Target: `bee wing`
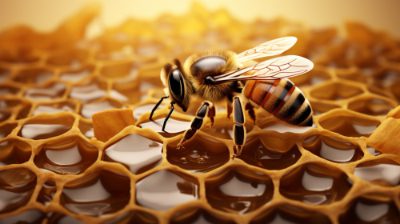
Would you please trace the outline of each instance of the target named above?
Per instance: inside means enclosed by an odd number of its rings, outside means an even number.
[[[255,47],[242,52],[241,53],[237,55],[239,62],[243,62],[254,59],[259,58],[271,56],[278,55],[284,52],[289,49],[297,42],[297,38],[292,36],[286,36],[288,37],[283,37],[271,40],[263,43]]]
[[[305,73],[309,71],[314,67],[313,62],[303,57],[295,55],[288,55],[267,60],[236,71],[230,72],[217,76],[213,77],[216,82],[219,82],[235,80],[272,80],[277,79],[288,78],[300,75]]]

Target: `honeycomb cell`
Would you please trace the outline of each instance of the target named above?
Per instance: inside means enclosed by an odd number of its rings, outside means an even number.
[[[199,208],[188,208],[190,209],[186,209],[179,211],[177,211],[171,218],[169,223],[174,224],[212,224],[216,223],[223,224],[234,224],[235,222],[230,220],[224,219],[219,218],[207,211],[203,209]]]
[[[90,66],[86,66],[88,67],[78,69],[74,69],[62,71],[59,76],[60,76],[60,80],[66,82],[71,83],[73,84],[82,82],[85,79],[89,77],[90,77],[93,72],[94,68]]]
[[[233,167],[235,168],[230,168],[211,177],[206,180],[206,195],[208,203],[215,208],[227,212],[244,214],[255,210],[271,200],[274,189],[271,178],[264,174],[255,172],[243,167]]]
[[[272,170],[276,170],[283,169],[289,167],[295,163],[302,156],[297,146],[289,139],[284,138],[277,136],[272,136],[265,134],[260,134],[248,139],[242,150],[242,154],[238,157],[247,163],[253,165],[263,168]]]
[[[338,114],[328,116],[321,118],[319,122],[322,127],[329,130],[345,136],[354,137],[369,136],[381,122],[375,120],[363,118],[353,115],[349,115],[337,113]]]
[[[154,108],[155,104],[146,104],[138,106],[133,109],[133,116],[135,120],[137,120],[143,115],[146,113],[151,112],[152,109]],[[162,105],[159,106],[162,107]]]
[[[307,210],[307,209],[290,205],[282,204],[284,205],[280,205],[273,209],[269,209],[261,213],[260,216],[254,218],[250,223],[253,224],[275,223],[278,224],[300,223],[319,224],[330,224],[332,223],[327,216],[320,213],[316,211]]]
[[[357,197],[351,204],[351,205],[347,211],[339,217],[339,223],[355,223],[359,224],[368,223],[399,223],[400,218],[400,214],[398,209],[393,201],[388,198],[380,199],[380,200],[367,197]]]
[[[329,73],[324,70],[325,69],[315,68],[306,74],[301,76],[299,76],[292,78],[293,82],[298,86],[302,87],[303,86],[313,86],[328,80],[330,79],[330,77]]]
[[[376,85],[380,87],[386,88],[390,87],[400,80],[400,72],[398,69],[390,68],[381,68],[381,69],[373,74],[373,81],[374,85]]]
[[[136,184],[136,202],[141,206],[149,208],[156,210],[166,210],[177,206],[184,203],[198,199],[198,185],[197,181],[193,178],[183,174],[168,170],[161,170],[147,176],[140,180]]]
[[[50,138],[61,135],[65,133],[70,130],[74,122],[74,118],[72,116],[62,115],[58,115],[53,117],[41,116],[37,117],[26,122],[22,127],[18,135],[25,138],[37,140]]]
[[[17,86],[10,84],[1,84],[0,82],[0,95],[3,96],[14,96],[18,94],[20,90]]]
[[[29,99],[32,100],[36,101],[43,100],[52,100],[56,98],[61,98],[63,97],[65,92],[66,92],[66,87],[64,84],[60,83],[53,83],[44,87],[36,88],[32,88],[25,90],[24,96]]]
[[[85,85],[75,86],[71,88],[70,95],[71,98],[79,100],[83,102],[86,102],[102,98],[106,96],[107,94],[106,88],[105,84],[104,84],[97,82],[93,82],[95,83],[90,83]]]
[[[3,166],[11,164],[18,164],[23,163],[29,160],[31,153],[32,149],[30,145],[24,142],[16,140],[10,140],[0,142],[0,166]]]
[[[313,129],[313,126],[298,126],[287,123],[282,121],[274,120],[264,124],[260,124],[259,127],[263,129],[261,130],[267,131],[271,131],[279,133],[290,133],[301,134],[305,133],[310,130]]]
[[[63,213],[51,213],[49,214],[48,215],[48,224],[83,224],[85,223],[81,221],[70,216],[62,214]]]
[[[22,224],[28,223],[37,224],[42,223],[45,219],[46,218],[46,214],[43,212],[39,210],[35,209],[29,209],[31,210],[26,210],[18,214],[11,216],[8,217],[2,220],[1,221],[2,224],[17,224],[15,223]]]
[[[337,101],[338,100],[347,99],[355,96],[360,94],[364,91],[357,86],[357,85],[339,82],[331,82],[329,83],[323,84],[317,87],[313,88],[310,92],[311,96],[318,99],[327,100]]]
[[[48,180],[42,185],[37,198],[37,201],[45,205],[48,205],[53,199],[54,195],[56,192],[57,191],[56,184],[55,182],[51,180]]]
[[[0,125],[0,138],[4,138],[11,134],[12,131],[18,126],[17,123],[7,123]]]
[[[180,167],[184,169],[193,171],[198,172],[204,172],[209,171],[218,167],[228,162],[230,158],[229,154],[229,150],[227,146],[223,143],[218,140],[210,138],[206,136],[198,134],[193,137],[193,138],[186,142],[179,148],[177,146],[178,142],[174,142],[167,145],[167,158],[169,162]]]
[[[16,168],[0,171],[0,213],[12,211],[21,207],[25,205],[29,200],[33,192],[36,185],[36,175],[28,169],[24,168]]]
[[[298,167],[286,173],[280,180],[280,193],[284,196],[288,198],[310,204],[329,204],[341,200],[346,194],[352,186],[347,177],[343,172],[336,168],[330,168],[317,164],[309,163]]]
[[[97,160],[98,154],[98,149],[93,145],[83,140],[78,137],[65,137],[67,138],[60,139],[53,143],[47,143],[40,147],[40,150],[36,156],[35,154],[34,162],[39,168],[51,171],[60,174],[78,174],[83,172]]]
[[[149,224],[157,224],[159,223],[158,219],[154,216],[150,214],[143,211],[133,210],[135,211],[130,211],[124,214],[113,219],[109,220],[106,221],[105,224],[115,224],[120,223]]]
[[[125,136],[106,148],[104,152],[104,160],[116,162],[121,163],[128,167],[130,171],[136,174],[141,173],[150,169],[159,164],[162,158],[162,143],[153,140],[145,137],[138,134],[132,134]]]
[[[81,49],[81,50],[74,49],[68,50],[59,49],[58,51],[49,56],[46,62],[48,65],[58,67],[63,67],[78,68],[82,66],[85,62],[87,57],[88,57],[88,53],[85,51]]]
[[[46,114],[62,112],[74,112],[76,108],[76,104],[74,102],[66,101],[62,101],[64,102],[54,103],[46,103],[38,104],[32,113],[33,116],[41,114]]]
[[[165,119],[165,117],[161,118],[160,118],[153,121],[149,121],[141,123],[138,126],[144,129],[146,129],[147,128],[159,133],[164,136],[170,137],[181,133],[189,129],[190,129],[191,121],[177,119],[177,118],[172,117],[169,119],[165,129],[167,131],[165,132],[162,131],[162,127]]]
[[[130,197],[130,179],[126,176],[122,175],[106,170],[101,170],[94,173],[87,174],[76,180],[66,184],[62,192],[60,201],[61,205],[72,212],[79,214],[83,214],[93,216],[100,216],[106,214],[113,213],[122,209],[129,203]]]
[[[340,106],[335,104],[329,103],[318,102],[314,101],[310,101],[313,112],[315,115],[322,114],[331,110],[338,108],[340,108]]]
[[[121,103],[120,103],[117,101],[109,99],[103,99],[105,100],[101,100],[88,103],[84,104],[81,109],[81,115],[86,118],[91,118],[93,114],[106,110],[111,109],[117,108],[121,108],[122,107]]]
[[[41,85],[46,83],[49,81],[54,78],[54,72],[46,68],[27,68],[29,69],[24,69],[16,73],[13,79],[14,81],[26,84]]]
[[[365,97],[353,100],[353,101],[348,104],[348,108],[351,110],[365,114],[372,115],[380,116],[385,115],[392,109],[394,108],[394,107],[390,101],[383,98],[379,98],[370,96],[371,97]]]
[[[80,131],[85,137],[89,138],[89,139],[94,137],[94,130],[91,123],[86,121],[80,120],[79,123],[78,127]]]
[[[353,173],[358,177],[362,179],[379,185],[388,186],[396,186],[400,184],[400,165],[393,161],[384,159],[373,160],[365,162],[358,164]]]
[[[0,123],[9,119],[11,116],[12,115],[10,111],[6,110],[4,110],[0,109]]]
[[[314,135],[306,138],[303,143],[303,147],[311,152],[316,155],[327,160],[339,163],[346,163],[356,161],[363,157],[363,153],[361,149],[358,145],[352,143],[345,140],[340,140],[340,139],[323,135]]]

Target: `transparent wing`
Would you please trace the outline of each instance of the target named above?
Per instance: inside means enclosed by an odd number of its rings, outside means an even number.
[[[271,40],[263,43],[253,48],[247,50],[237,55],[239,62],[243,62],[254,59],[259,58],[271,56],[278,55],[284,52],[289,49],[297,42],[297,38],[295,37],[289,36],[287,37],[283,37]]]
[[[272,80],[277,79],[288,78],[300,75],[312,70],[313,66],[313,62],[303,57],[295,55],[287,55],[267,60],[250,66],[245,68],[213,77],[216,82],[220,82],[234,80]]]

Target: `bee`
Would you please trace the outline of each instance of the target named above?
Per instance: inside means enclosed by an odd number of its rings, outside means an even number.
[[[170,110],[163,124],[162,130],[164,131],[168,120],[174,110],[175,105],[179,106],[184,112],[188,110],[192,95],[200,96],[204,101],[198,109],[189,129],[185,133],[178,146],[182,146],[184,142],[190,139],[202,125],[204,117],[208,116],[213,124],[215,113],[215,108],[212,104],[227,99],[228,105],[228,118],[233,110],[233,139],[235,146],[235,154],[239,155],[246,139],[245,120],[243,105],[240,95],[241,93],[248,101],[244,108],[255,122],[254,106],[261,107],[276,117],[291,124],[302,126],[313,126],[312,110],[309,102],[299,88],[294,85],[288,78],[303,74],[313,69],[313,63],[308,59],[295,55],[289,55],[272,58],[259,62],[253,60],[278,55],[289,49],[297,42],[297,38],[288,36],[271,40],[237,54],[231,51],[212,51],[193,55],[187,58],[182,66],[178,59],[174,59],[174,64],[166,64],[161,71],[160,76],[162,82],[165,87],[166,96],[162,97],[150,112],[150,120],[153,120],[153,114],[164,99],[170,98]]]

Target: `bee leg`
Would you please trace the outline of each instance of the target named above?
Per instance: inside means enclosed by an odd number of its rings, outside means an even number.
[[[244,114],[242,106],[242,104],[239,97],[234,97],[233,102],[234,123],[233,130],[234,134],[234,138],[235,148],[234,147],[235,152],[233,153],[235,153],[234,157],[239,156],[241,153],[242,148],[246,138],[246,129],[244,125]]]
[[[164,99],[168,98],[170,96],[164,96],[160,98],[160,99],[153,108],[150,114],[149,120],[154,121],[153,118],[154,113],[157,109]]]
[[[256,116],[255,114],[254,107],[251,103],[247,102],[249,103],[246,103],[245,109],[248,113],[251,119],[252,119],[254,123],[255,125],[256,120]]]
[[[164,120],[162,128],[162,131],[168,133],[165,129],[166,127],[166,125],[171,115],[174,110],[174,102],[171,102],[171,108],[167,116]]]
[[[211,104],[208,111],[208,116],[211,122],[211,128],[214,124],[214,119],[216,112],[215,106],[212,104]]]
[[[210,104],[209,102],[205,101],[204,101],[197,111],[196,116],[192,121],[190,129],[186,131],[183,137],[180,142],[179,141],[178,148],[179,148],[188,140],[192,137],[193,137],[197,130],[201,128],[203,121],[204,118],[209,110]]]

